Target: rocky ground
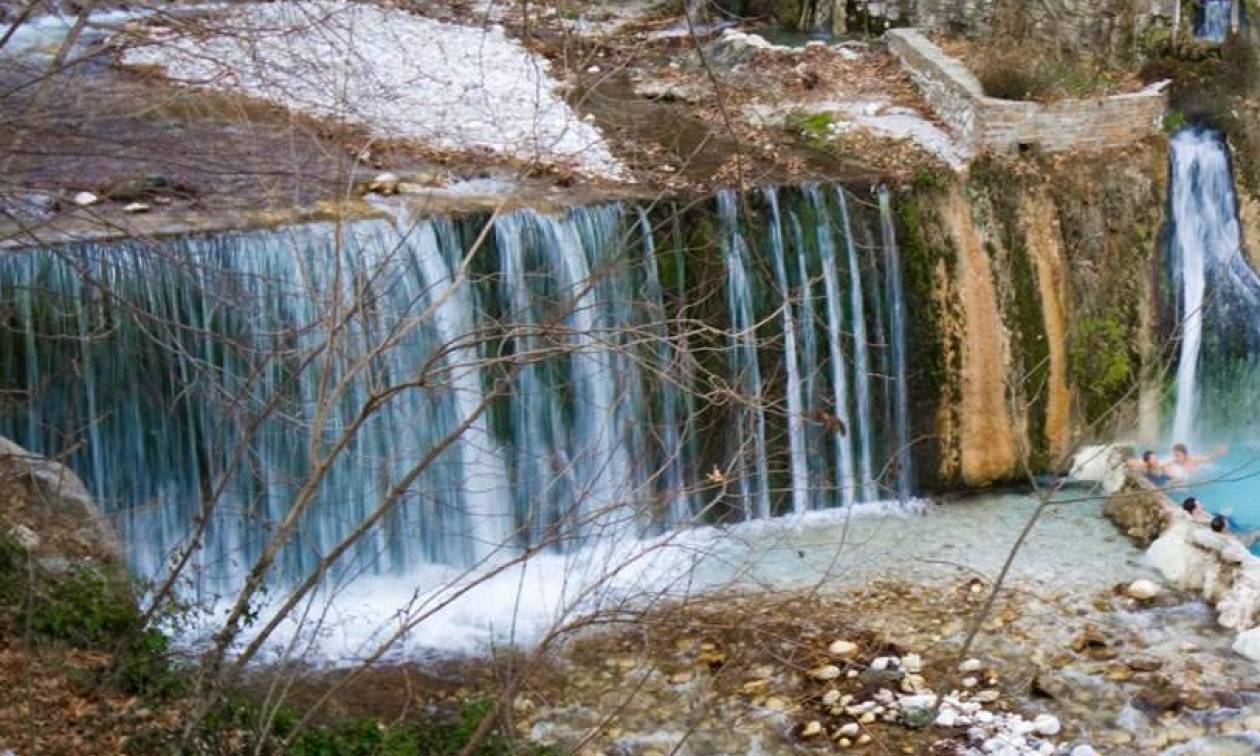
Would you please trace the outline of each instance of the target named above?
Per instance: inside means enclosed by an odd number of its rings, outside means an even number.
[[[112,10],[93,17],[76,46],[56,57],[72,16],[36,18],[0,52],[0,99],[5,103],[0,148],[5,160],[3,237],[24,244],[60,229],[152,233],[188,226],[254,225],[294,217],[374,214],[382,209],[357,201],[381,172],[397,175],[408,205],[425,212],[492,207],[506,202],[553,206],[617,197],[710,190],[717,185],[827,179],[900,180],[962,159],[930,118],[892,57],[873,40],[857,38],[786,47],[706,21],[692,26],[645,3],[531,3],[525,16],[517,4],[407,3],[396,18],[425,14],[412,25],[421,36],[444,25],[484,44],[445,47],[449,71],[432,75],[444,84],[409,104],[415,85],[402,86],[394,96],[373,91],[406,82],[406,75],[380,70],[381,60],[397,60],[401,72],[421,63],[396,28],[377,40],[361,28],[352,58],[363,57],[356,92],[367,99],[344,112],[319,99],[337,90],[338,70],[307,69],[339,56],[321,53],[317,36],[306,69],[291,63],[291,34],[272,61],[262,42],[238,60],[231,53],[234,26],[220,13],[203,14],[165,3],[148,16]],[[519,55],[503,45],[531,53],[550,79],[514,84],[496,75],[530,67],[485,59],[501,28],[503,55]],[[527,138],[461,121],[459,106],[488,101],[489,122],[527,128]],[[455,94],[470,66],[486,96]],[[532,88],[535,116],[501,112],[509,94],[530,107]]]

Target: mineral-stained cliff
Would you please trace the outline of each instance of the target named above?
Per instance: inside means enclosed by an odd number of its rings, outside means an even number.
[[[1161,362],[1155,319],[1167,166],[1164,145],[1152,142],[1122,154],[1076,156],[1056,161],[979,159],[964,178],[922,180],[899,201],[900,238],[904,249],[905,278],[911,310],[912,396],[915,400],[917,470],[931,488],[982,485],[1062,466],[1063,458],[1078,439],[1137,424],[1140,388]]]

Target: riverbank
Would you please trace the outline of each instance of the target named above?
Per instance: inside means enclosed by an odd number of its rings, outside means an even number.
[[[983,494],[954,499],[912,516],[879,516],[721,533],[684,541],[698,560],[683,583],[694,588],[680,595],[642,585],[637,598],[576,617],[533,637],[542,644],[514,654],[501,647],[443,661],[447,696],[503,692],[515,736],[567,753],[782,753],[844,751],[896,753],[929,746],[932,753],[1067,753],[1087,745],[1100,753],[1156,753],[1175,745],[1222,737],[1209,754],[1249,747],[1246,732],[1260,731],[1260,673],[1231,650],[1232,634],[1217,629],[1209,608],[1195,596],[1163,585],[1159,574],[1102,515],[1103,495],[1064,489],[1045,508],[1012,563],[1008,578],[989,605],[995,579],[1038,501],[1025,494]],[[355,701],[354,714],[387,718],[401,714],[399,699],[378,692],[410,680],[422,698],[433,661],[418,666],[389,664],[348,682],[350,671],[276,670],[266,684],[292,686],[308,701],[335,685]]]

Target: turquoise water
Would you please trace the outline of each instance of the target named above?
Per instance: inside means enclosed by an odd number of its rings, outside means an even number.
[[[1197,469],[1186,484],[1169,486],[1168,493],[1178,504],[1189,496],[1197,496],[1209,512],[1226,516],[1235,530],[1241,533],[1260,531],[1260,441],[1231,444],[1224,455]],[[1259,544],[1252,549],[1260,555]]]

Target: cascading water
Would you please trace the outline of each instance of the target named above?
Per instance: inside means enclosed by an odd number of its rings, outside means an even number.
[[[901,267],[892,214],[890,191],[885,187],[881,187],[879,194],[882,239],[885,252],[885,267],[890,315],[892,379],[895,439],[894,455],[897,493],[899,501],[906,501],[912,493],[912,469],[909,430],[909,402],[907,377],[908,373],[905,343],[905,307],[901,275]]]
[[[1242,255],[1241,240],[1235,193],[1227,148],[1220,133],[1194,126],[1178,132],[1172,140],[1170,261],[1177,294],[1180,335],[1180,349],[1176,380],[1176,398],[1171,433],[1174,440],[1187,443],[1195,441],[1203,413],[1201,380],[1206,320],[1211,322],[1218,335],[1236,327],[1254,334],[1260,322],[1260,280]],[[1229,338],[1240,346],[1249,339]]]
[[[182,546],[197,545],[187,583],[202,597],[231,594],[287,521],[294,525],[268,583],[290,587],[321,566],[321,556],[345,549],[327,578],[338,585],[362,575],[404,576],[411,592],[464,568],[490,567],[531,546],[599,572],[604,567],[591,551],[695,519],[730,518],[726,487],[711,484],[711,469],[742,469],[737,510],[758,517],[874,500],[877,486],[909,493],[904,309],[887,196],[881,198],[883,253],[861,263],[854,231],[873,220],[852,212],[849,195],[810,188],[719,195],[714,248],[690,248],[677,220],[654,224],[652,211],[612,204],[548,215],[523,210],[492,219],[489,235],[480,220],[367,221],[173,239],[157,245],[121,241],[11,254],[1,259],[0,381],[25,401],[3,409],[0,432],[43,454],[65,455],[120,524],[135,571],[159,579]],[[716,385],[740,391],[730,411],[713,411],[707,399]],[[893,473],[879,480],[865,467],[864,454]],[[867,374],[871,364],[893,366],[876,386]],[[719,323],[727,327],[720,352],[709,338]],[[883,416],[896,417],[896,428],[877,433]],[[867,317],[878,336],[868,344]]]
[[[1215,43],[1221,43],[1226,39],[1233,23],[1233,0],[1202,0],[1196,21],[1195,33],[1198,38]]]

